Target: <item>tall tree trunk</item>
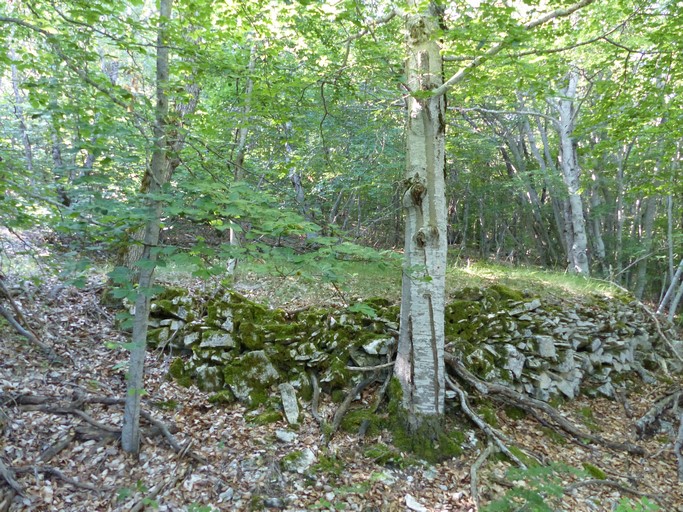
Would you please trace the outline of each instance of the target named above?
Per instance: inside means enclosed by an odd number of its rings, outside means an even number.
[[[568,193],[568,225],[571,229],[571,244],[568,248],[568,256],[571,272],[589,275],[588,254],[588,245],[580,184],[580,170],[577,159],[574,145],[573,134],[577,114],[576,95],[579,78],[578,72],[572,69],[569,73],[567,81],[567,87],[561,91],[562,96],[555,105],[559,114],[558,132],[561,146],[561,166],[563,176]]]
[[[162,202],[149,198],[147,202],[148,217],[145,225],[141,259],[145,263],[140,269],[137,282],[138,286],[133,329],[122,434],[122,447],[127,452],[135,454],[139,453],[140,437],[139,422],[143,387],[144,367],[150,298],[156,259],[154,248],[158,245],[162,210]],[[157,194],[168,181],[172,170],[169,158],[168,124],[169,103],[166,91],[169,80],[169,49],[167,41],[167,25],[171,16],[172,0],[160,0],[156,68],[156,92],[157,102],[155,115],[153,152],[146,177],[150,179],[148,187],[150,195]]]
[[[439,422],[444,410],[445,385],[444,380],[444,333],[445,277],[447,249],[445,183],[444,174],[445,94],[429,95],[431,91],[442,85],[442,59],[439,46],[436,41],[439,30],[439,20],[435,5],[431,3],[426,12],[408,15],[406,21],[408,40],[406,72],[408,86],[411,92],[408,103],[406,143],[407,158],[404,184],[403,205],[406,211],[405,234],[405,258],[403,276],[400,332],[395,372],[403,391],[403,405],[407,413],[409,428],[414,431],[435,420]]]

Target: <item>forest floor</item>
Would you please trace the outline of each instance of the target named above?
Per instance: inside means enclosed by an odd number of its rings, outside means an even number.
[[[0,472],[6,477],[11,469],[19,491],[7,510],[58,511],[158,510],[163,511],[259,510],[263,507],[288,510],[439,511],[475,511],[470,490],[470,469],[484,445],[471,445],[461,457],[434,465],[420,464],[387,466],[368,456],[366,445],[392,442],[386,433],[362,439],[340,431],[325,448],[319,426],[306,409],[301,426],[292,430],[284,420],[266,425],[255,425],[256,413],[238,405],[224,406],[209,404],[207,395],[194,388],[183,388],[166,378],[172,355],[151,351],[147,354],[144,409],[171,430],[176,447],[147,421],[139,460],[123,453],[116,436],[123,418],[119,400],[125,396],[125,351],[110,347],[127,339],[115,326],[115,311],[101,305],[102,284],[94,281],[79,289],[45,279],[41,284],[6,282],[16,292],[15,298],[36,334],[56,351],[65,362],[53,363],[4,323],[0,323],[0,431]],[[498,425],[516,444],[555,466],[553,470],[531,470],[511,478],[505,474],[510,464],[493,456],[479,470],[479,491],[483,503],[524,490],[531,501],[538,498],[549,508],[513,506],[496,510],[603,511],[655,510],[646,504],[657,503],[661,511],[683,511],[683,486],[677,481],[677,463],[672,440],[665,436],[636,441],[633,424],[667,389],[681,381],[655,385],[630,384],[622,402],[582,397],[559,407],[564,416],[614,441],[630,440],[645,448],[648,454],[639,457],[562,437],[531,418],[511,419],[503,409],[493,409]],[[281,470],[280,460],[289,453],[311,450],[316,464],[304,475]],[[268,300],[267,287],[245,285],[243,290],[253,298]],[[323,400],[319,413],[330,419],[338,405]],[[10,487],[0,483],[0,505]],[[583,469],[583,474],[573,474],[568,467]]]

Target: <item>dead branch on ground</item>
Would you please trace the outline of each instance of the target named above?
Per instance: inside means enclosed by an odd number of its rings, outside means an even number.
[[[504,385],[482,381],[466,369],[458,359],[451,354],[445,353],[445,361],[458,377],[473,387],[479,392],[501,402],[513,405],[533,414],[541,412],[551,419],[554,424],[578,440],[587,440],[617,451],[624,451],[636,455],[645,455],[647,451],[640,447],[627,442],[621,443],[608,440],[594,434],[582,430],[560,414],[557,410],[545,402],[524,395]]]

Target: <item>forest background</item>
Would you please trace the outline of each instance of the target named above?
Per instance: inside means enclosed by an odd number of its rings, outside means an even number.
[[[398,262],[405,248],[403,301],[397,370],[405,359],[417,372],[404,381],[404,404],[413,415],[443,413],[443,372],[442,319],[446,245],[453,263],[489,260],[596,277],[619,285],[673,319],[682,295],[681,210],[681,54],[683,18],[680,2],[463,2],[301,1],[205,2],[8,1],[0,9],[0,37],[7,51],[0,54],[0,224],[12,235],[36,227],[53,234],[49,246],[59,249],[57,272],[76,285],[84,283],[90,269],[107,261],[113,296],[136,304],[134,316],[126,320],[133,331],[128,393],[122,441],[126,451],[137,451],[148,300],[162,289],[152,283],[155,267],[191,269],[196,277],[224,283],[239,279],[239,265],[263,264],[270,272],[289,273],[338,288],[343,280],[339,260]],[[430,316],[422,335],[405,327],[427,310]],[[441,338],[423,362],[412,347]],[[31,248],[28,255],[40,261],[42,251]]]
[[[449,245],[453,254],[592,274],[627,287],[638,297],[658,302],[672,282],[680,256],[682,212],[680,207],[681,97],[681,13],[676,2],[622,2],[596,2],[574,14],[528,31],[524,22],[561,5],[511,4],[492,2],[448,3],[439,37],[447,75],[471,66],[471,73],[448,93],[445,170]],[[195,2],[177,2],[168,27],[169,73],[165,87],[170,105],[166,120],[172,130],[171,178],[154,198],[163,204],[164,233],[187,222],[203,228],[200,234],[184,244],[165,244],[160,251],[163,261],[195,265],[199,274],[223,275],[226,266],[212,262],[248,257],[320,260],[321,253],[360,251],[348,241],[383,250],[403,246],[404,131],[407,90],[404,74],[405,36],[398,5],[380,2]],[[154,149],[156,39],[159,15],[155,6],[142,2],[7,2],[2,8],[2,121],[0,217],[8,228],[46,225],[64,236],[79,258],[65,258],[61,269],[68,273],[97,255],[119,253],[146,217],[144,203],[150,184],[144,180]],[[212,231],[224,243],[209,245],[202,240]],[[502,42],[505,48],[490,57],[486,53]],[[582,261],[572,253],[579,243]],[[230,237],[250,243],[230,243]]]

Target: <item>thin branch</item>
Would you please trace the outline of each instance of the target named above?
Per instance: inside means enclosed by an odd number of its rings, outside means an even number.
[[[449,110],[453,110],[459,113],[466,112],[475,112],[505,115],[528,116],[533,116],[543,118],[548,120],[556,124],[558,122],[557,119],[549,115],[534,111],[513,111],[495,110],[478,107],[465,108],[459,107],[449,107]]]
[[[494,56],[507,47],[510,39],[506,39],[496,44],[483,54],[476,57],[467,65],[462,68],[448,79],[439,87],[432,91],[433,98],[444,94],[452,87],[464,79],[469,71],[478,67],[491,57]],[[561,17],[565,17],[594,2],[596,0],[583,0],[566,8],[557,9],[525,24],[521,27],[527,30],[531,30],[553,19]]]

